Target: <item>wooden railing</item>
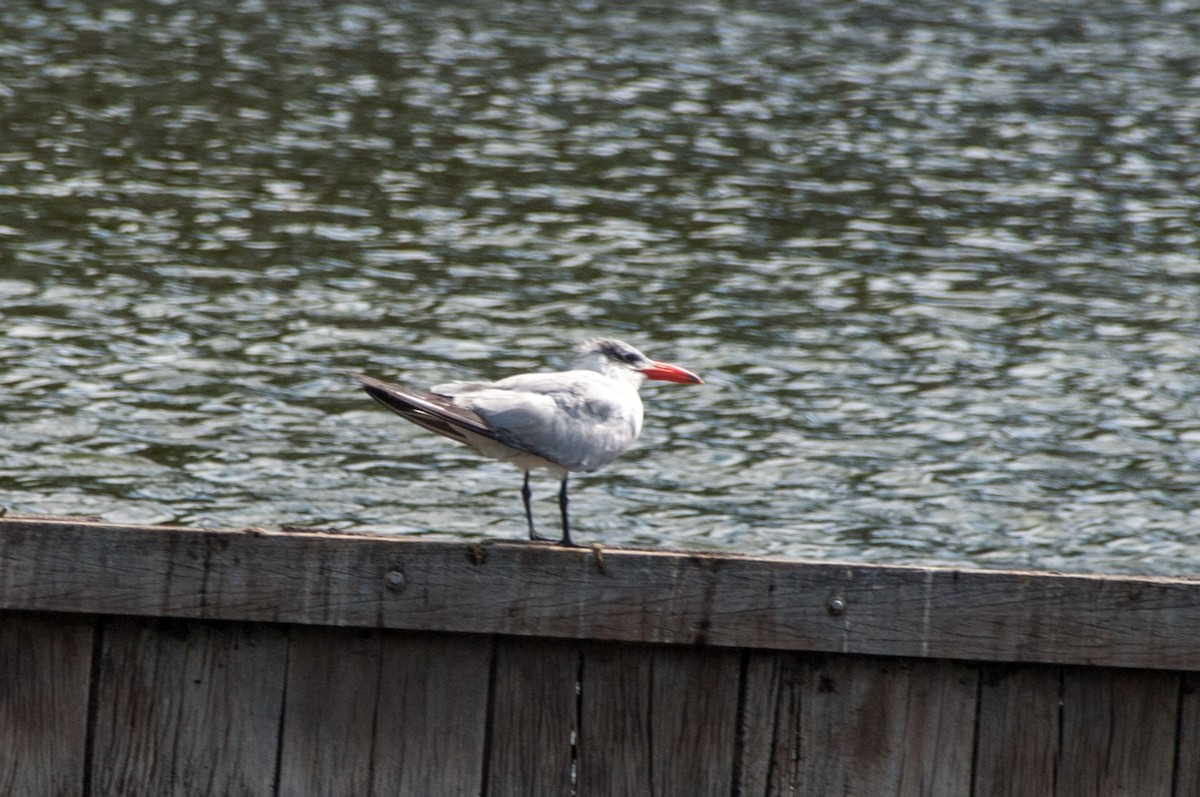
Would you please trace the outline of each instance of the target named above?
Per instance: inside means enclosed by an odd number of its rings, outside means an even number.
[[[666,551],[567,548],[527,543],[466,543],[300,531],[278,532],[118,526],[88,522],[0,519],[0,795],[381,795],[657,795],[747,797],[762,795],[1197,796],[1200,783],[1200,582],[1179,579],[1085,576],[818,563]]]

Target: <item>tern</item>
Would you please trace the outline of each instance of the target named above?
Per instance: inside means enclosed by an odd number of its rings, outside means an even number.
[[[570,472],[593,472],[604,467],[631,446],[641,432],[644,408],[638,390],[645,379],[687,384],[702,384],[701,377],[679,366],[652,360],[628,343],[605,337],[589,339],[576,347],[572,369],[560,372],[518,374],[494,382],[458,381],[437,385],[426,391],[387,383],[364,374],[352,373],[371,398],[403,418],[433,432],[469,446],[485,456],[510,463],[525,472],[521,492],[531,541],[552,540],[536,534],[530,502],[530,470],[545,469],[562,480],[558,496],[562,527],[561,545],[572,546],[568,516],[568,479]]]

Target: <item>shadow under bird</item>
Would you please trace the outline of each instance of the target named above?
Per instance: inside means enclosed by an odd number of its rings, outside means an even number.
[[[569,473],[598,471],[631,446],[640,433],[644,409],[638,390],[645,379],[699,385],[702,378],[677,365],[655,361],[627,343],[609,338],[594,338],[577,346],[571,371],[519,374],[494,382],[460,381],[437,385],[426,391],[390,384],[363,374],[351,374],[372,398],[401,417],[428,430],[468,445],[486,456],[509,463],[524,471],[522,497],[531,540],[549,540],[536,534],[530,502],[529,472],[543,468],[561,479],[559,498],[562,526],[561,545],[571,546],[567,490]]]

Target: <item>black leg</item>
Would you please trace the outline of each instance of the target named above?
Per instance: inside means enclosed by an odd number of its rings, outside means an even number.
[[[537,534],[535,530],[531,507],[531,491],[529,481],[529,471],[525,471],[523,487],[521,493],[524,505],[530,537],[531,541],[546,541],[550,539]]]
[[[562,537],[559,544],[568,547],[574,547],[570,534],[568,515],[568,480],[569,474],[564,474],[559,493],[559,502],[562,524]]]

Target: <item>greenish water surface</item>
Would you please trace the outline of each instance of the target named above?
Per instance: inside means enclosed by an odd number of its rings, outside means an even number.
[[[12,512],[91,513],[113,521],[228,526],[298,524],[453,538],[524,538],[519,473],[387,416],[338,373],[351,368],[416,386],[564,366],[574,341],[598,333],[617,335],[704,375],[703,388],[646,387],[647,423],[640,445],[604,472],[574,480],[573,511],[579,541],[867,561],[1192,574],[1200,560],[1200,16],[1194,3],[799,2],[652,4],[573,2],[38,2],[16,0],[0,19],[0,502]],[[554,482],[540,479],[536,509],[545,528],[555,523]]]

